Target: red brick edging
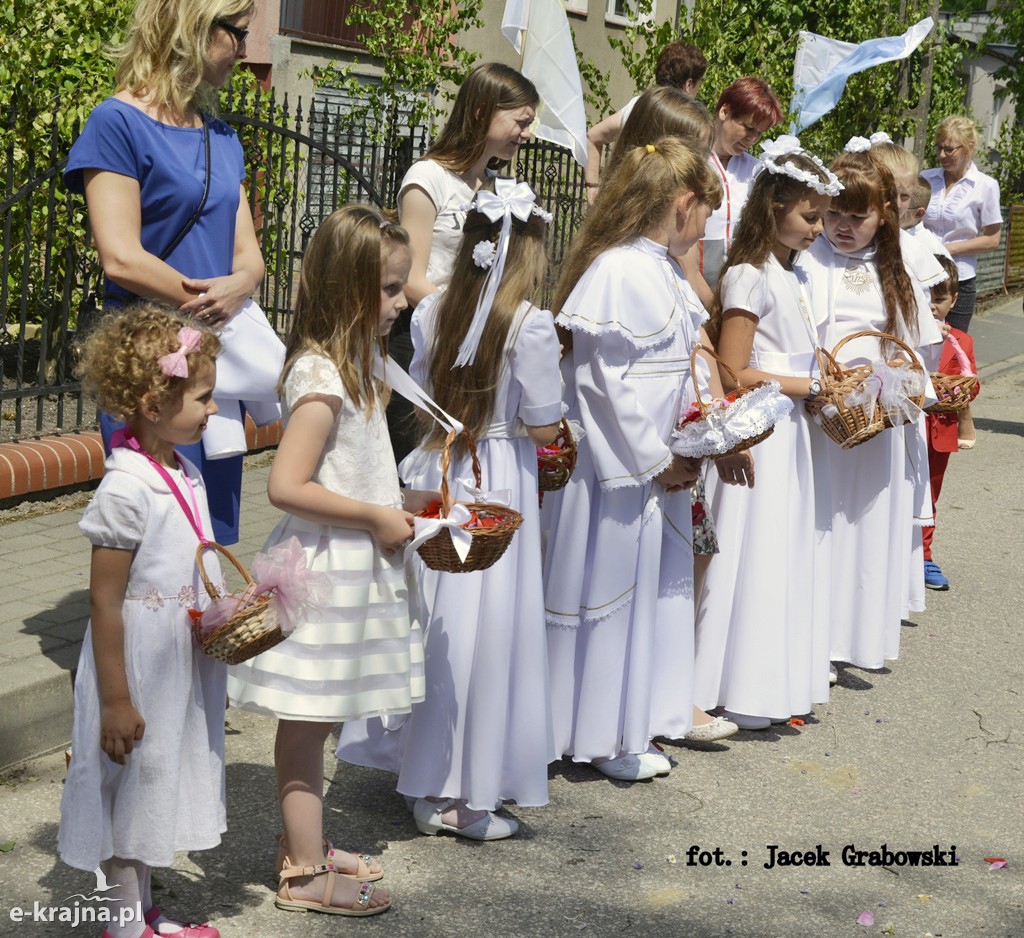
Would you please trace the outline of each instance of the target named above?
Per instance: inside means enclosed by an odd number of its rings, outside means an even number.
[[[103,475],[104,455],[100,434],[95,431],[81,431],[40,437],[34,439],[0,444],[0,501],[28,494],[59,489],[99,479]],[[250,451],[262,449],[276,445],[281,437],[281,421],[257,429],[247,417],[246,428],[247,445]]]

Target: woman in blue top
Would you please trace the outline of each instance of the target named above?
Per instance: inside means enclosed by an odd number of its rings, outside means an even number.
[[[213,328],[222,327],[248,300],[264,277],[264,265],[242,184],[245,176],[241,144],[225,123],[205,115],[212,92],[228,79],[235,64],[245,56],[248,27],[253,11],[252,0],[138,0],[126,41],[117,51],[117,92],[94,109],[70,155],[64,178],[71,190],[85,194],[97,250],[105,273],[105,304],[123,305],[138,297],[168,302]],[[229,544],[237,541],[242,456],[212,460],[204,458],[201,443],[181,450],[201,467],[208,491],[216,541]],[[111,427],[104,419],[105,438]]]

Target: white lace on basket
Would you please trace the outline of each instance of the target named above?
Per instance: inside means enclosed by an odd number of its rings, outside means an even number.
[[[686,423],[674,430],[670,448],[673,453],[690,458],[725,454],[742,442],[764,433],[792,411],[793,401],[782,393],[780,382],[770,380],[744,394],[727,406],[714,408],[704,418]]]

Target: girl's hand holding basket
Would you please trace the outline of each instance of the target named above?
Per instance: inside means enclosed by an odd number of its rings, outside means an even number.
[[[693,458],[730,456],[747,450],[771,434],[776,423],[792,411],[792,403],[782,392],[778,381],[761,381],[748,387],[739,386],[724,397],[706,402],[702,399],[697,377],[696,356],[700,350],[716,359],[738,386],[738,379],[734,371],[711,349],[696,343],[691,353],[690,365],[696,400],[680,415],[670,448],[678,455]]]
[[[846,336],[830,352],[820,348],[816,351],[821,373],[821,388],[804,406],[831,439],[846,450],[872,438],[885,429],[915,421],[921,412],[927,386],[927,378],[917,356],[906,343],[889,334],[865,330]],[[839,365],[836,356],[848,342],[864,337],[875,337],[898,346],[907,358],[849,366]]]

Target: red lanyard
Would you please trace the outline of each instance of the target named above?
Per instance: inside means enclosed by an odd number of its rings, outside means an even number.
[[[161,465],[146,451],[141,446],[128,427],[115,432],[111,440],[112,448],[123,446],[133,450],[144,456],[165,482],[181,507],[202,545],[210,543],[203,533],[202,521],[193,485],[179,457],[175,452],[175,459],[182,472],[191,498],[192,509],[186,502],[178,486],[165,468]]]
[[[727,253],[731,243],[731,201],[729,179],[726,171],[717,154],[712,150],[710,154],[712,163],[720,175],[724,190],[724,204],[726,213],[725,226],[724,253]],[[701,256],[701,269],[703,272],[703,253]]]

